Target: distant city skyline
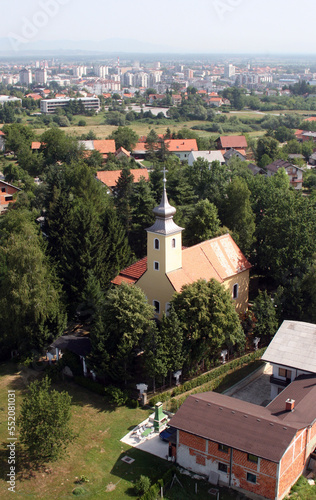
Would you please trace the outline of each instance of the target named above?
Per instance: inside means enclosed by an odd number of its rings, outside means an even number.
[[[117,0],[115,3],[77,0],[13,0],[2,7],[4,14],[0,19],[0,39],[8,38],[9,42],[1,50],[13,50],[17,53],[29,49],[40,41],[55,42],[49,46],[60,48],[58,41],[65,40],[76,42],[80,41],[79,48],[85,50],[85,40],[96,42],[112,39],[123,40],[120,49],[123,52],[141,51],[148,52],[151,47],[153,52],[198,53],[237,53],[284,54],[315,54],[312,24],[302,21],[316,17],[316,4],[314,0],[303,0],[299,3],[295,0],[203,0],[175,0],[169,1],[163,0],[149,4],[143,0],[136,0],[132,3],[125,0]],[[124,45],[124,39],[135,41],[136,45],[133,49],[128,42]]]

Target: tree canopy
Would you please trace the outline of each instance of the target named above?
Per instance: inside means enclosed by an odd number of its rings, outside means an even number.
[[[238,350],[242,349],[245,341],[243,332],[240,324],[239,319],[229,292],[225,287],[213,279],[208,282],[201,279],[192,284],[184,286],[181,292],[174,295],[171,302],[176,314],[179,319],[184,338],[184,350],[187,366],[212,359],[217,358],[221,349],[230,349],[234,348]]]
[[[71,398],[67,392],[60,392],[56,390],[51,390],[49,378],[47,377],[40,381],[36,380],[29,385],[28,391],[21,404],[21,410],[18,422],[20,429],[20,439],[26,448],[30,460],[40,465],[47,462],[55,460],[64,452],[67,446],[74,438],[74,434],[70,426],[71,410]]]

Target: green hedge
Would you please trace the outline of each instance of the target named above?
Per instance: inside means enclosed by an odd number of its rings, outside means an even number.
[[[149,403],[152,407],[158,402],[165,402],[176,396],[180,395],[193,389],[212,381],[231,370],[235,371],[243,366],[248,364],[260,358],[265,350],[265,348],[262,348],[247,355],[240,358],[235,359],[212,370],[191,380],[187,381],[183,384],[176,387],[173,390],[159,394],[150,399]],[[210,384],[211,388],[205,390],[213,390],[216,388],[216,384]],[[219,384],[221,381],[218,382],[218,386]]]
[[[83,376],[74,376],[74,379],[73,377],[74,382],[81,386],[86,388],[102,396],[105,396],[105,387],[100,384],[97,382]]]

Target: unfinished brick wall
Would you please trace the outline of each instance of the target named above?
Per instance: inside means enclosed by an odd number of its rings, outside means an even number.
[[[280,499],[285,495],[303,472],[309,457],[309,450],[310,446],[308,446],[313,440],[313,435],[316,431],[316,425],[314,424],[315,429],[304,429],[298,432],[297,433],[290,446],[281,459],[280,478],[278,495]],[[306,442],[308,438],[309,443]]]

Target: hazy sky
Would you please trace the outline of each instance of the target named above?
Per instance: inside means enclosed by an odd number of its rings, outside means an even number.
[[[119,38],[134,39],[143,42],[167,46],[176,51],[216,53],[221,52],[251,52],[267,54],[276,53],[315,53],[316,46],[314,24],[316,17],[316,0],[232,0],[101,0],[0,0],[1,13],[0,22],[0,38],[8,36],[32,41],[43,40],[104,40],[110,38]]]

